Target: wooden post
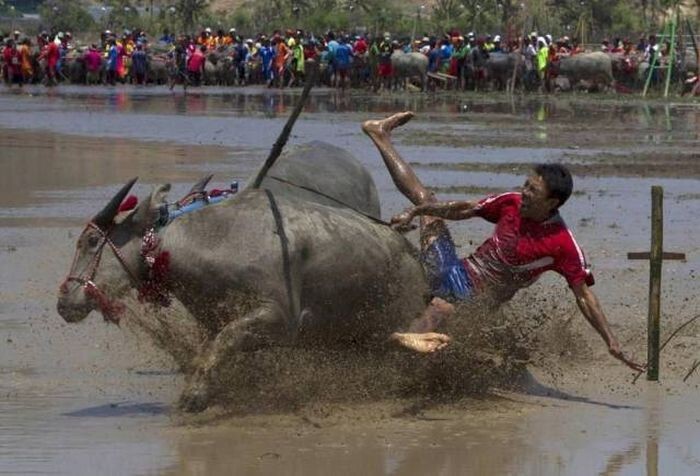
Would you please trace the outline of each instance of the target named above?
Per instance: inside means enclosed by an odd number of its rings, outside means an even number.
[[[686,257],[682,252],[663,252],[663,188],[659,186],[652,186],[651,193],[652,202],[651,247],[650,252],[628,252],[627,257],[632,260],[650,260],[650,277],[648,311],[648,335],[647,358],[647,380],[658,381],[659,375],[660,333],[660,295],[662,266],[663,260],[678,260],[685,261]]]
[[[647,372],[647,379],[651,381],[658,381],[659,375],[660,316],[660,301],[661,277],[663,257],[663,188],[659,186],[652,186],[651,193],[652,201],[651,232],[650,275],[648,325]]]

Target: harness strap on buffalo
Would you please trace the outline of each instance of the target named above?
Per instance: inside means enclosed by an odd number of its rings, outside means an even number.
[[[299,311],[295,303],[294,298],[292,282],[291,263],[289,251],[289,241],[285,231],[282,216],[274,196],[270,190],[264,189],[270,204],[270,208],[275,222],[276,232],[280,239],[282,258],[283,274],[289,309],[289,310],[294,319],[299,316]],[[290,323],[296,322],[293,318]]]

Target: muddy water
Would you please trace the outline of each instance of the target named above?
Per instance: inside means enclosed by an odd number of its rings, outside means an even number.
[[[697,326],[689,326],[665,353],[661,384],[629,383],[631,375],[606,357],[601,345],[579,320],[574,321],[590,350],[582,356],[552,356],[549,368],[535,368],[526,391],[406,412],[401,402],[380,402],[373,406],[334,406],[319,412],[219,419],[193,428],[171,414],[183,382],[166,356],[130,331],[103,324],[97,315],[78,325],[64,325],[54,310],[56,289],[70,263],[74,241],[83,223],[128,177],[140,176],[139,194],[145,194],[153,183],[174,182],[174,197],[204,173],[215,172],[219,184],[247,178],[265,156],[297,95],[251,89],[239,94],[221,90],[171,95],[159,90],[65,88],[49,93],[39,88],[0,95],[0,379],[0,473],[15,474],[398,474],[697,474],[700,470],[700,412],[696,406],[698,375],[681,382],[700,349]],[[349,149],[369,167],[379,185],[385,216],[407,205],[394,190],[368,140],[357,130],[360,119],[409,108],[421,114],[395,137],[409,161],[436,166],[419,168],[419,175],[434,188],[470,197],[520,185],[520,173],[448,169],[444,164],[514,164],[546,159],[600,164],[600,153],[615,153],[608,161],[648,154],[697,154],[700,138],[700,106],[690,103],[671,105],[569,98],[560,100],[534,98],[508,103],[493,98],[341,95],[319,90],[295,129],[293,143],[325,139]],[[689,163],[660,179],[645,173],[644,160],[636,161],[633,173],[617,174],[600,167],[577,179],[578,192],[563,212],[595,267],[598,293],[625,348],[638,357],[643,357],[647,267],[625,260],[626,252],[648,248],[649,184],[666,186],[666,249],[686,251],[688,262],[665,264],[663,306],[667,332],[700,310],[697,294],[698,246],[693,230],[700,229],[698,181]],[[455,224],[454,235],[465,254],[489,231],[482,223]],[[549,276],[529,292],[552,291],[568,300],[565,287],[556,276]]]

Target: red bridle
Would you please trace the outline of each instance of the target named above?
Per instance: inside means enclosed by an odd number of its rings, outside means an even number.
[[[120,314],[124,313],[125,307],[121,302],[110,299],[93,281],[100,263],[105,246],[109,246],[134,285],[139,287],[139,280],[136,275],[129,267],[119,248],[114,243],[109,236],[111,229],[103,230],[92,221],[87,223],[85,228],[83,234],[90,228],[96,231],[100,234],[101,240],[97,247],[97,251],[86,268],[78,275],[68,275],[60,287],[61,291],[65,293],[68,292],[68,283],[74,281],[79,283],[83,288],[85,294],[90,298],[94,299],[105,320],[118,324]],[[78,257],[77,251],[71,267],[71,272],[74,268]]]

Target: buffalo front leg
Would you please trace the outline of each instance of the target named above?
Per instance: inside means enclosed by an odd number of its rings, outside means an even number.
[[[279,306],[270,304],[262,306],[231,322],[224,327],[201,356],[194,372],[190,378],[186,388],[181,397],[179,404],[181,409],[191,412],[198,412],[206,409],[215,393],[218,385],[221,372],[232,359],[230,358],[237,352],[253,351],[276,342],[281,342],[289,332],[286,326],[285,316]]]

